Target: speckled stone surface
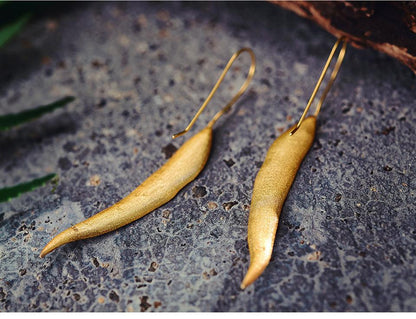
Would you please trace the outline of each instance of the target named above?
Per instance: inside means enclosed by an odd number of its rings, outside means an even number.
[[[0,114],[15,112],[52,101],[65,95],[77,96],[75,102],[38,120],[0,134],[0,186],[12,185],[55,171],[59,176],[58,186],[50,184],[0,205],[0,311],[416,311],[416,238],[415,169],[416,77],[403,65],[380,53],[349,48],[339,76],[320,114],[315,142],[303,163],[287,199],[281,217],[272,259],[264,274],[244,292],[238,288],[250,261],[246,241],[248,213],[254,178],[272,141],[300,116],[335,39],[313,24],[268,3],[148,3],[144,2],[75,4],[31,21],[22,33],[0,51]],[[207,95],[231,55],[242,46],[251,46],[258,57],[257,71],[249,91],[215,127],[212,154],[203,172],[171,201],[143,218],[110,234],[61,247],[43,259],[39,258],[40,249],[58,232],[94,214],[125,196],[161,165],[192,134],[201,129],[242,83],[250,59],[242,56],[211,103],[188,135],[172,141],[170,135],[183,129]]]

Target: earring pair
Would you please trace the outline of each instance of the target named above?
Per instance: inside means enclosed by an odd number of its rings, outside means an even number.
[[[336,41],[333,47],[306,107],[298,123],[277,138],[268,150],[265,160],[255,179],[249,215],[248,228],[248,242],[250,257],[250,263],[249,268],[241,284],[242,290],[254,282],[263,272],[269,263],[272,252],[280,215],[283,205],[301,164],[313,143],[316,129],[316,118],[327,95],[335,80],[345,55],[347,43],[343,37]],[[251,64],[245,81],[235,96],[212,119],[205,128],[184,143],[170,159],[130,194],[112,206],[89,218],[65,230],[52,239],[41,252],[40,258],[64,244],[78,240],[97,236],[115,230],[144,216],[169,201],[186,185],[196,178],[204,167],[209,156],[212,142],[212,132],[213,126],[222,115],[227,112],[246,90],[254,75],[256,64],[254,52],[248,48],[243,48],[236,52],[230,59],[211,92],[185,130],[172,136],[176,138],[188,132],[212,98],[233,63],[241,53],[246,52],[251,56]],[[315,113],[305,119],[311,105],[315,98],[337,49],[341,41],[343,44],[327,85],[317,105]]]

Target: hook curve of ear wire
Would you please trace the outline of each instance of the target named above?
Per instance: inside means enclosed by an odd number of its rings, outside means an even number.
[[[255,179],[250,207],[247,238],[250,256],[250,265],[240,287],[244,289],[255,281],[263,272],[269,263],[272,253],[280,215],[284,203],[301,164],[313,143],[316,129],[316,119],[325,98],[335,80],[344,57],[347,43],[342,37],[336,41],[310,99],[298,123],[279,136],[270,147],[263,163]],[[330,79],[318,104],[315,114],[304,119],[328,69],[337,48],[341,41],[344,42]]]
[[[209,157],[212,141],[212,127],[218,118],[222,116],[236,101],[245,91],[254,74],[256,61],[253,51],[248,48],[243,48],[235,53],[231,58],[207,99],[186,129],[177,136],[184,134],[188,131],[215,93],[235,59],[243,52],[247,52],[251,55],[252,61],[247,78],[238,92],[224,108],[217,113],[207,126],[184,143],[163,166],[151,175],[140,185],[123,199],[109,207],[87,219],[63,231],[53,238],[42,250],[40,257],[43,257],[55,249],[67,243],[97,236],[107,233],[130,223],[142,217],[171,200],[185,186],[196,178],[204,167]]]
[[[224,114],[229,111],[231,107],[241,96],[246,90],[254,75],[256,66],[256,60],[255,55],[252,49],[246,47],[241,49],[234,53],[228,62],[219,78],[213,88],[204,102],[199,109],[194,117],[185,129],[182,131],[173,135],[172,138],[174,139],[178,137],[187,133],[192,127],[199,116],[211,100],[213,96],[223,81],[227,73],[237,58],[244,52],[248,52],[251,58],[251,63],[246,80],[242,85],[237,93],[233,97],[226,105],[225,107],[215,114],[211,121],[208,124],[211,128],[219,118]]]
[[[324,67],[312,93],[310,98],[296,126],[290,133],[291,136],[298,130],[308,112],[311,105],[315,98],[329,67],[337,48],[342,40],[343,45],[339,53],[336,63],[332,72],[328,83],[317,105],[314,115],[316,117],[319,113],[322,105],[336,78],[339,70],[344,58],[346,50],[347,43],[343,37],[342,37],[337,40],[332,49]]]

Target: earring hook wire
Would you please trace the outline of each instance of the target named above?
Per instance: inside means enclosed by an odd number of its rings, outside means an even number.
[[[291,136],[298,130],[302,123],[305,117],[308,112],[311,105],[314,100],[319,89],[327,72],[331,62],[340,43],[343,42],[343,45],[339,52],[337,60],[327,85],[317,105],[314,115],[316,117],[319,113],[323,103],[335,80],[337,76],[345,55],[347,44],[344,37],[342,37],[337,40],[332,49],[323,69],[305,109],[301,117],[296,126],[290,133]]]
[[[239,90],[227,104],[220,111],[216,113],[207,126],[212,127],[219,118],[224,114],[229,111],[231,107],[240,97],[246,90],[254,75],[256,66],[256,60],[254,52],[251,48],[242,48],[234,53],[228,62],[219,78],[210,93],[193,118],[186,128],[182,131],[173,135],[172,138],[174,139],[188,132],[192,127],[199,116],[208,104],[224,79],[224,78],[234,62],[243,52],[249,53],[251,59],[251,63],[246,80],[244,82]]]

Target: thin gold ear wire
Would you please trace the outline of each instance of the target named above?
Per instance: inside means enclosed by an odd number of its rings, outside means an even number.
[[[224,79],[224,78],[234,62],[243,52],[249,52],[251,59],[251,63],[249,71],[246,79],[240,89],[234,97],[227,103],[225,107],[220,110],[212,119],[207,126],[212,127],[215,123],[224,113],[228,112],[231,107],[240,97],[244,93],[252,79],[254,75],[256,66],[256,60],[254,52],[249,48],[242,48],[233,54],[213,88],[204,102],[194,117],[185,129],[181,132],[175,134],[171,137],[174,139],[188,132],[192,127],[199,116],[208,104]]]
[[[342,63],[346,52],[347,42],[344,41],[343,45],[339,54],[334,68],[331,74],[330,79],[318,103],[314,114],[315,118],[319,114],[321,107],[337,76]]]
[[[332,86],[337,76],[339,70],[344,58],[346,50],[347,43],[344,38],[339,38],[334,45],[324,67],[306,107],[301,117],[296,126],[289,134],[292,135],[298,130],[304,119],[312,103],[313,102],[325,76],[338,46],[342,40],[343,41],[343,45],[340,51],[335,65],[330,77],[330,79],[317,105],[316,110],[314,114],[315,118],[317,116],[326,97]]]

